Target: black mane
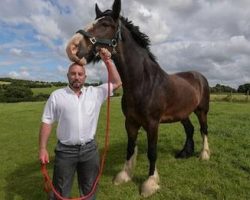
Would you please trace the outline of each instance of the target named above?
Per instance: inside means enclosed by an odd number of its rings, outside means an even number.
[[[155,56],[152,52],[151,54],[150,48],[151,42],[148,36],[140,31],[140,30],[139,26],[135,26],[132,21],[128,20],[128,18],[124,18],[123,16],[120,16],[120,19],[121,21],[130,32],[132,36],[138,45],[147,50],[149,56],[153,61],[153,62],[157,63],[157,61]],[[111,10],[107,10],[105,11],[101,13],[100,12],[98,16],[96,16],[96,19],[103,17],[108,16],[112,17],[113,13],[113,11]],[[94,62],[97,61],[99,61],[99,59],[94,58]]]
[[[129,21],[128,18],[124,18],[122,15],[120,18],[122,22],[126,27],[131,32],[132,36],[134,39],[141,47],[146,49],[150,58],[157,64],[156,57],[151,53],[150,48],[151,43],[149,38],[146,34],[142,33],[139,29],[139,26],[135,26],[132,21]]]

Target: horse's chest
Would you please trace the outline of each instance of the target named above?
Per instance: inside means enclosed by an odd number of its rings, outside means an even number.
[[[125,101],[122,106],[124,114],[127,118],[133,119],[137,121],[142,121],[144,117],[143,117],[145,113],[143,110],[143,106],[139,104],[136,104],[133,100],[132,102],[130,101]]]
[[[127,105],[125,109],[125,114],[130,116],[133,117],[131,116],[135,116],[137,117],[141,115],[142,111],[140,107],[141,106],[137,106],[133,104],[127,104]]]

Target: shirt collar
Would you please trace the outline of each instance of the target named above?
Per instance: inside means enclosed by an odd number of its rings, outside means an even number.
[[[75,92],[71,89],[69,85],[66,87],[66,90],[72,94],[75,94]],[[84,93],[85,89],[84,85],[81,89],[82,95]]]

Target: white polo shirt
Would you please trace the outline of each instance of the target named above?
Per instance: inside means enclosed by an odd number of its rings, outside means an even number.
[[[89,141],[94,139],[96,131],[99,115],[100,109],[103,102],[107,99],[108,93],[108,83],[95,87],[90,86],[81,88],[82,94],[78,97],[75,93],[69,86],[52,92],[45,106],[44,111],[42,118],[42,122],[47,124],[51,124],[56,121],[58,122],[57,129],[57,137],[60,142],[66,145],[84,144]],[[110,89],[112,96],[113,87],[112,83]]]

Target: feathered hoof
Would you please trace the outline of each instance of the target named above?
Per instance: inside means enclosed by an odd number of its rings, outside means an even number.
[[[200,155],[200,159],[203,160],[209,160],[210,158],[210,151],[205,149],[205,150],[202,151]]]
[[[141,196],[145,198],[146,198],[152,195],[157,192],[160,188],[159,183],[158,185],[159,181],[159,178],[155,176],[151,176],[142,184],[141,191]]]
[[[130,177],[128,173],[124,170],[123,170],[119,172],[113,180],[114,185],[119,185],[123,183],[129,182],[132,178],[133,177]]]

